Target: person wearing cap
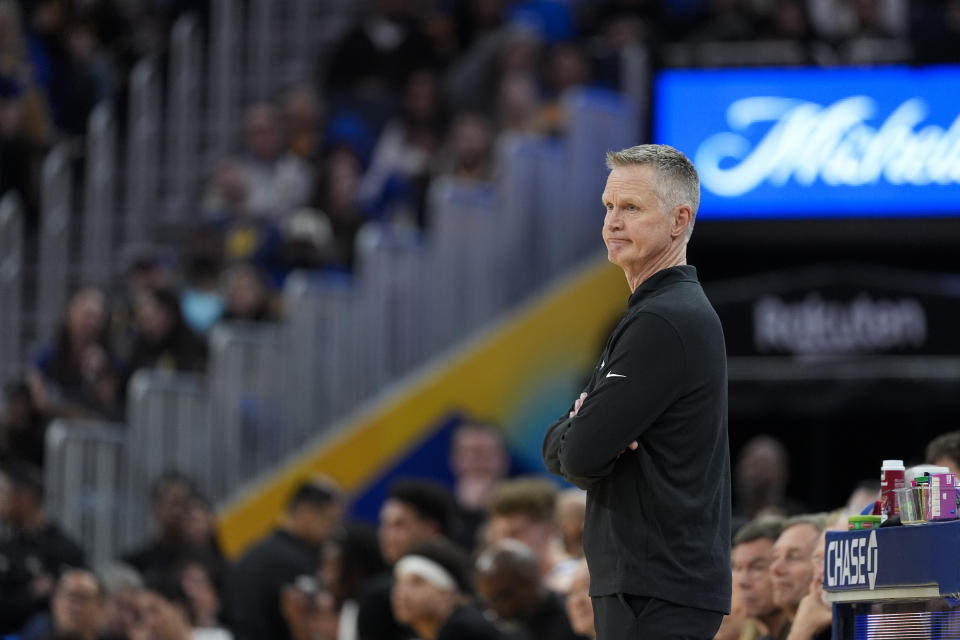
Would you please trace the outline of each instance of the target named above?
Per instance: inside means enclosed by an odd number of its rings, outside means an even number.
[[[726,352],[722,326],[698,279],[696,269],[686,263],[686,251],[699,202],[699,178],[693,165],[683,153],[664,145],[642,145],[607,154],[608,177],[601,201],[606,210],[602,231],[609,261],[622,268],[631,292],[626,311],[608,339],[586,388],[567,411],[544,435],[543,458],[547,469],[588,491],[582,546],[589,567],[597,635],[604,640],[671,637],[712,640],[731,604],[730,544],[731,486],[728,433]]]
[[[396,620],[414,629],[421,640],[500,640],[500,632],[470,600],[471,593],[469,567],[465,554],[451,543],[441,540],[437,540],[412,547],[394,566],[395,583],[391,595],[392,608]]]

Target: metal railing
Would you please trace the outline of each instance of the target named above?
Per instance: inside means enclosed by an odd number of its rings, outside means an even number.
[[[24,264],[24,252],[23,213],[21,201],[15,194],[9,193],[0,200],[0,311],[0,380],[1,384],[17,375],[21,366],[21,310]]]
[[[116,190],[115,154],[116,150],[116,129],[110,106],[102,102],[94,110],[89,119],[86,155],[86,178],[84,187],[81,271],[86,285],[107,287],[112,279],[112,259],[114,246],[113,231]]]
[[[119,487],[123,486],[126,474],[126,435],[121,425],[95,421],[57,420],[48,427],[46,438],[45,479],[47,512],[87,551],[90,566],[98,566],[114,559],[121,543],[119,536],[122,524],[129,520],[129,514],[125,513]]]
[[[128,463],[122,482],[114,489],[122,496],[124,519],[119,540],[125,549],[140,542],[153,530],[149,494],[151,483],[163,473],[173,470],[190,475],[203,493],[215,502],[226,497],[225,481],[217,467],[217,461],[224,462],[224,452],[212,419],[206,381],[201,375],[148,370],[135,372],[128,386],[128,409],[127,420],[129,427],[126,456]]]
[[[44,160],[42,171],[39,265],[37,277],[37,323],[39,340],[48,340],[52,338],[61,314],[66,305],[70,284],[68,277],[70,273],[70,237],[73,202],[73,189],[70,166],[70,154],[66,145],[58,145]]]
[[[231,491],[248,479],[272,466],[280,453],[290,451],[293,433],[286,427],[285,386],[286,378],[284,357],[289,350],[283,347],[283,337],[280,328],[269,324],[232,323],[215,326],[210,337],[209,378],[213,426],[218,435],[218,454],[224,461],[223,475],[226,491]]]

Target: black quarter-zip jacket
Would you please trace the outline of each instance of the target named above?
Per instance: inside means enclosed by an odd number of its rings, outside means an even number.
[[[563,417],[548,428],[542,448],[546,468],[588,491],[583,546],[591,576],[590,595],[599,596],[621,593],[658,598],[681,605],[729,613],[731,593],[730,550],[731,485],[727,423],[727,379],[725,346],[721,323],[702,290],[694,266],[684,265],[658,271],[631,294],[627,311],[609,337],[600,360],[584,390],[588,395],[575,418]],[[627,448],[635,439],[640,446],[635,452]]]

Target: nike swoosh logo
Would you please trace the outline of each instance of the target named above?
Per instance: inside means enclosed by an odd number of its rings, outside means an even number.
[[[605,377],[608,378],[614,377],[625,378],[626,376],[627,375],[612,373],[614,372],[608,372]]]

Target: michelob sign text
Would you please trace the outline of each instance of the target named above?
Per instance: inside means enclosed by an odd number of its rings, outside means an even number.
[[[898,68],[862,69],[799,69],[667,71],[659,74],[655,87],[655,141],[679,148],[693,160],[700,174],[702,196],[700,214],[703,218],[766,218],[960,215],[960,67]]]

